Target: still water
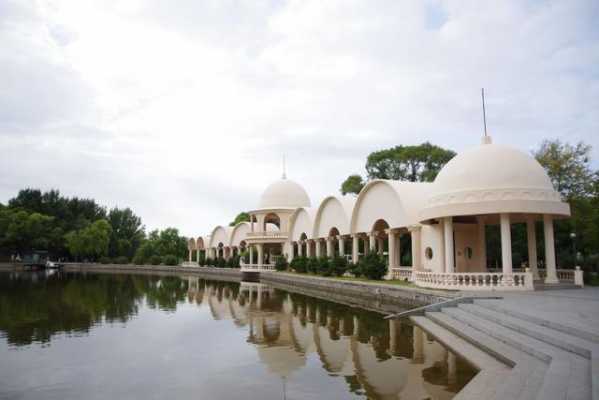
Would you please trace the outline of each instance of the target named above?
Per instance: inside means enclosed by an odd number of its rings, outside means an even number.
[[[0,399],[245,399],[450,399],[476,374],[475,370],[407,321],[387,321],[379,314],[276,289],[260,283],[233,283],[206,280],[196,277],[116,274],[36,273],[0,273]]]

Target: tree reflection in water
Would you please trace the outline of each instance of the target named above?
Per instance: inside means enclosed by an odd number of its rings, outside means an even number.
[[[0,329],[9,344],[16,346],[50,342],[53,335],[62,333],[84,335],[97,324],[125,323],[143,307],[163,312],[175,313],[179,305],[185,304],[208,308],[214,320],[231,320],[236,328],[247,330],[247,342],[256,349],[258,359],[270,372],[286,381],[295,373],[306,367],[308,358],[316,358],[328,375],[342,377],[350,393],[371,398],[424,398],[449,399],[473,377],[477,371],[425,335],[423,331],[406,321],[384,320],[380,314],[277,289],[258,283],[235,283],[204,280],[196,276],[188,277],[122,274],[38,273],[0,273]]]

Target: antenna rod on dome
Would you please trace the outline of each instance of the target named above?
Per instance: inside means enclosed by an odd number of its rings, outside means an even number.
[[[282,179],[286,179],[286,167],[285,156],[283,153],[282,160],[282,166],[283,168]]]
[[[487,132],[486,117],[485,101],[484,92],[484,88],[481,88],[482,101],[483,113],[484,131],[484,136],[486,137],[488,136]]]

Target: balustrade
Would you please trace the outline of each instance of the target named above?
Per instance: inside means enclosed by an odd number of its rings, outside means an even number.
[[[414,282],[419,286],[431,288],[461,290],[533,290],[533,278],[531,272],[516,272],[511,274],[495,273],[441,273],[421,271],[413,271]]]

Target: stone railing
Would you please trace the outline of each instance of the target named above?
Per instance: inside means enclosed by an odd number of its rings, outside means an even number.
[[[250,264],[240,263],[241,270],[244,271],[251,271],[270,270],[275,270],[275,265],[273,264]]]
[[[410,281],[410,283],[413,279],[413,273],[412,275],[413,270],[412,267],[390,267],[389,279],[394,280],[401,280]]]
[[[557,277],[560,282],[572,283],[578,286],[584,286],[583,279],[583,272],[579,266],[574,269],[557,269],[556,271]],[[539,279],[546,279],[546,269],[542,268],[538,268]],[[525,272],[528,268],[514,268],[513,271],[515,273]],[[488,271],[495,273],[501,273],[501,268],[489,268]]]
[[[532,273],[526,272],[518,272],[504,275],[503,273],[483,273],[479,272],[473,273],[441,273],[421,271],[414,271],[413,274],[415,284],[421,287],[456,290],[534,290]]]
[[[273,231],[267,231],[263,232],[249,232],[246,234],[248,238],[286,238],[289,236],[289,232]]]

